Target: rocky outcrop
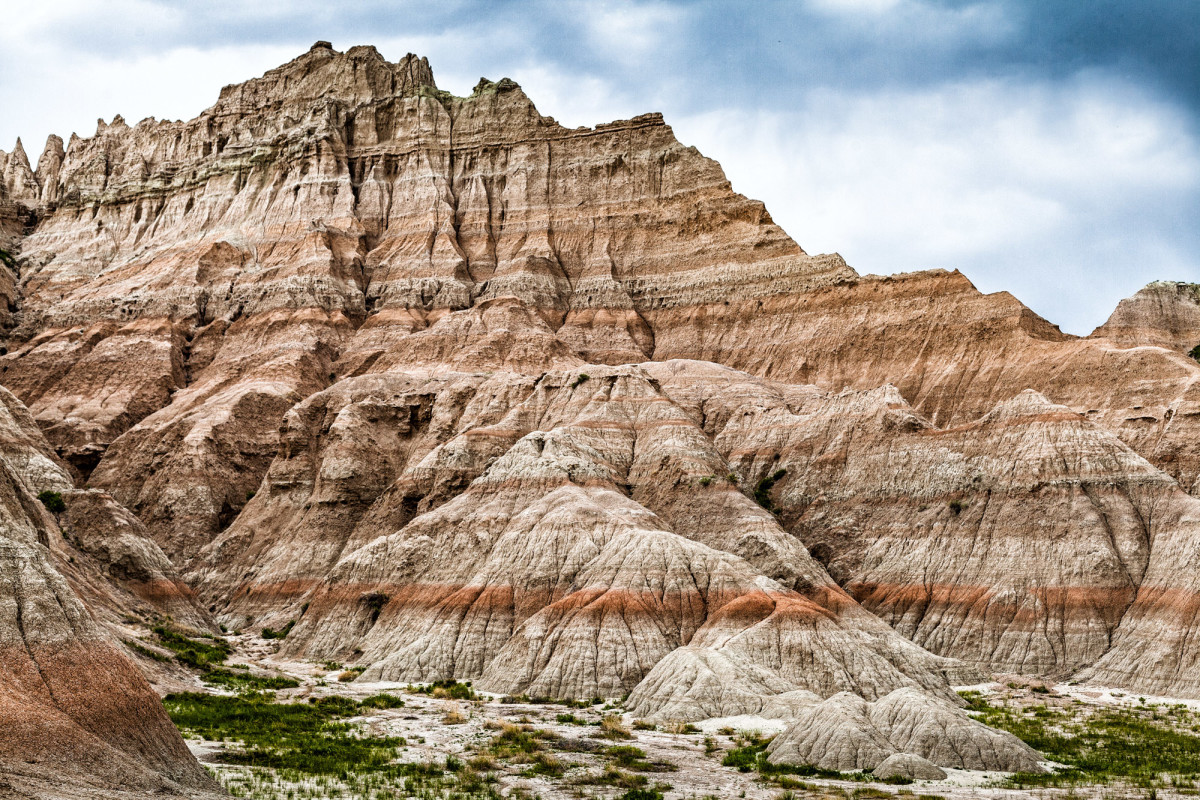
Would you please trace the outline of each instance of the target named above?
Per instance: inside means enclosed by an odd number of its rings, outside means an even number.
[[[1108,320],[1090,335],[1094,338],[1104,338],[1123,347],[1160,347],[1187,354],[1200,344],[1200,285],[1173,281],[1154,281],[1132,296],[1121,301]]]
[[[850,693],[841,693],[800,712],[791,726],[772,741],[767,750],[771,763],[810,765],[820,769],[844,771],[864,770],[895,774],[902,769],[920,770],[937,780],[937,775],[913,756],[937,767],[1008,772],[1044,772],[1037,753],[1010,733],[994,730],[972,719],[957,706],[916,691],[901,688],[872,704]]]
[[[1031,754],[987,733],[956,709],[951,684],[978,680],[977,668],[1087,677],[1193,695],[1196,536],[1200,365],[1185,355],[1190,289],[1148,289],[1087,340],[1065,335],[1007,294],[982,295],[957,271],[859,277],[838,255],[809,256],[775,225],[761,204],[734,193],[718,165],[678,142],[658,114],[571,130],[540,114],[515,82],[482,80],[468,98],[438,90],[427,61],[412,54],[392,64],[368,46],[341,53],[324,44],[255,80],[224,88],[214,105],[192,121],[100,122],[93,137],[51,138],[34,170],[21,145],[0,160],[0,383],[0,449],[42,569],[11,568],[11,581],[59,586],[101,619],[162,613],[210,628],[207,607],[238,626],[294,623],[283,655],[357,662],[370,680],[470,679],[493,691],[564,697],[624,696],[637,714],[665,721],[749,714],[800,720],[773,744],[772,757],[835,768],[933,772],[916,757],[950,768],[1035,769]],[[67,509],[54,518],[29,500],[45,487],[63,494]],[[103,634],[50,621],[47,629],[102,648]]]
[[[897,778],[905,778],[909,780],[927,780],[934,781],[943,780],[947,777],[947,773],[939,767],[922,757],[908,753],[895,753],[887,758],[872,770],[873,776],[882,780]]]
[[[744,674],[744,682],[773,681],[771,694],[800,688],[824,694],[848,688],[874,698],[900,686],[919,686],[950,697],[947,676],[961,667],[916,648],[858,607],[769,515],[726,481],[701,486],[700,479],[729,469],[701,429],[638,366],[593,367],[586,373],[415,376],[392,374],[351,379],[314,397],[289,418],[289,443],[240,521],[206,550],[199,578],[207,596],[228,598],[227,620],[284,621],[288,605],[299,618],[285,645],[291,654],[369,662],[365,680],[471,679],[494,691],[565,697],[618,696],[636,687],[662,658],[686,645],[722,652],[709,662]],[[370,474],[358,469],[366,458],[377,466]]]
[[[0,773],[6,782],[2,787],[23,796],[101,796],[117,790],[130,797],[189,796],[216,791],[217,786],[192,757],[150,687],[131,662],[115,648],[63,576],[53,565],[55,552],[63,549],[61,532],[52,516],[40,504],[26,480],[44,480],[53,471],[28,452],[25,460],[9,455],[17,448],[11,419],[0,421],[6,451],[0,459],[0,722]]]
[[[1197,503],[1165,475],[1104,429],[1033,392],[1022,393],[973,422],[940,430],[913,410],[894,388],[829,395],[811,388],[772,383],[724,368],[689,361],[646,365],[668,395],[700,420],[747,490],[773,509],[859,602],[925,648],[993,670],[1064,676],[1097,660],[1107,649],[1146,572],[1153,542],[1174,524],[1161,511],[1183,514]]]

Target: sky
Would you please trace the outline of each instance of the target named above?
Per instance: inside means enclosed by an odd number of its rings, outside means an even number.
[[[371,43],[392,61],[411,51],[429,57],[439,87],[465,96],[480,77],[516,79],[542,112],[571,127],[662,111],[681,141],[720,161],[735,190],[765,202],[774,219],[809,253],[839,252],[860,273],[885,274],[931,268],[960,269],[984,292],[1007,290],[1070,333],[1085,334],[1104,321],[1117,302],[1153,279],[1200,281],[1200,4],[1192,0],[758,0],[747,2],[504,0],[385,1],[93,0],[0,1],[5,10],[0,40],[0,148],[10,151],[18,135],[35,163],[49,133],[93,135],[98,117],[190,119],[214,102],[221,86],[261,74],[327,39],[340,50]]]

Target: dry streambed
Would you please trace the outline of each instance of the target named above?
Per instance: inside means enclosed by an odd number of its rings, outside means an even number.
[[[209,684],[198,691],[170,693],[164,702],[194,752],[234,796],[261,798],[543,798],[599,797],[650,800],[657,798],[879,798],[1182,797],[1200,793],[1200,713],[1184,704],[1077,687],[1050,687],[1015,679],[963,692],[978,719],[1013,732],[1061,764],[1049,777],[948,770],[947,780],[899,784],[874,782],[869,775],[832,774],[804,768],[772,768],[760,755],[779,721],[738,718],[691,725],[651,726],[637,721],[614,703],[555,702],[480,694],[461,682],[418,686],[354,681],[359,671],[336,664],[285,663],[272,659],[270,646],[255,637],[233,637],[227,661],[207,672]],[[228,679],[229,672],[246,677],[243,683]]]

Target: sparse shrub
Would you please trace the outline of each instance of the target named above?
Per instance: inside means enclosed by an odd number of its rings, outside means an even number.
[[[370,592],[362,595],[360,601],[366,606],[370,613],[370,619],[373,625],[377,621],[381,613],[382,609],[386,606],[390,599],[388,594],[381,592]]]
[[[43,490],[38,495],[38,499],[49,512],[56,514],[64,512],[67,508],[60,492],[48,490]]]
[[[405,703],[402,699],[393,695],[386,693],[381,693],[366,698],[360,702],[360,706],[364,708],[381,709],[391,709],[404,707]]]
[[[787,473],[787,469],[778,469],[773,473],[759,480],[754,489],[754,499],[761,506],[774,514],[777,510],[770,496],[770,492],[776,482],[784,477]]]
[[[620,716],[616,714],[605,714],[600,721],[600,735],[606,738],[613,739],[629,739],[633,738],[630,731],[623,723]]]
[[[673,721],[663,726],[662,730],[668,733],[682,735],[699,733],[701,729],[690,723],[679,721]]]
[[[448,725],[455,725],[467,723],[467,718],[456,704],[448,704],[442,716],[442,723]]]
[[[353,681],[365,671],[365,667],[352,667],[344,670],[339,674],[337,680],[341,683],[348,683]]]
[[[713,479],[713,476],[706,476],[701,478],[699,482],[701,486],[706,487],[710,485]]]
[[[1200,343],[1198,345],[1192,348],[1188,353],[1189,356],[1195,360],[1200,361]]]
[[[966,506],[960,501],[956,499],[949,502],[948,507],[951,512],[956,516],[961,513],[961,512]]]
[[[632,726],[634,730],[639,730],[652,731],[658,729],[655,724],[643,719],[634,719]]]
[[[738,484],[738,477],[735,473],[731,472],[726,475],[726,479],[729,483],[734,484]]]
[[[635,789],[631,789],[622,795],[618,800],[663,800],[664,794],[656,788],[643,789],[642,787]]]
[[[261,632],[261,638],[266,640],[283,639],[288,635],[296,623],[293,619],[287,623],[284,627],[277,631],[268,627],[264,627]]]
[[[575,380],[571,385],[572,390],[573,389],[578,387],[589,380],[590,376],[586,373],[580,373]]]

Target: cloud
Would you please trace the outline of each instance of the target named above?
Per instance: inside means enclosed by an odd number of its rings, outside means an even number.
[[[963,270],[984,291],[1008,290],[1071,332],[1086,333],[1102,322],[1117,301],[1155,277],[1200,279],[1200,269],[1188,250],[1200,242],[1186,222],[1199,210],[1200,150],[1188,119],[1178,108],[1104,76],[1084,76],[1070,82],[969,81],[920,90],[889,90],[853,94],[816,89],[798,109],[720,110],[674,120],[679,138],[721,161],[738,191],[765,201],[774,218],[810,252],[838,251],[861,272],[886,273],[938,267]]]

